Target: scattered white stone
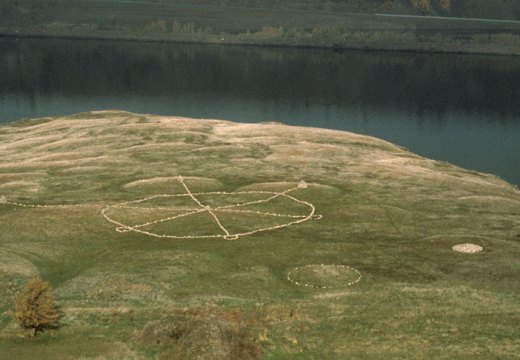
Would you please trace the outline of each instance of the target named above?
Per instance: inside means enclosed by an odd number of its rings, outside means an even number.
[[[303,180],[301,180],[298,184],[297,188],[298,187],[300,189],[304,189],[308,188],[308,184]]]
[[[287,280],[299,286],[322,289],[337,287],[342,286],[351,286],[358,283],[362,279],[362,274],[356,269],[352,267],[346,265],[332,264],[313,264],[311,265],[305,265],[301,267],[297,267],[288,272],[287,276]],[[355,279],[337,286],[333,286],[316,283],[307,283],[300,280],[300,281],[293,279],[292,276],[294,273],[299,271],[302,269],[306,269],[311,271],[319,276],[327,277],[332,279],[337,278],[341,278],[347,270],[357,275]]]
[[[471,243],[461,243],[463,244],[458,244],[453,246],[452,249],[455,251],[463,253],[472,253],[470,254],[482,252],[483,248],[484,247]]]
[[[0,196],[0,204],[6,204],[7,202],[7,200],[5,196]]]

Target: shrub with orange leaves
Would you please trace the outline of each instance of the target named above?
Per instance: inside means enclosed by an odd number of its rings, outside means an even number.
[[[55,305],[51,287],[49,283],[42,280],[39,276],[35,276],[26,285],[23,291],[17,299],[15,305],[15,321],[22,327],[31,330],[33,336],[39,331],[51,327],[56,326],[61,315]]]

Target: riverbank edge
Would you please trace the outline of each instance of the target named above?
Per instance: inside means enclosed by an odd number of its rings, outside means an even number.
[[[336,51],[378,51],[424,53],[511,56],[520,56],[520,48],[513,45],[505,47],[494,44],[478,44],[460,41],[452,44],[416,41],[408,43],[385,41],[369,44],[357,41],[350,41],[340,44],[328,43],[313,39],[260,36],[225,34],[177,34],[173,33],[161,34],[147,34],[128,32],[105,31],[101,32],[84,31],[64,32],[21,30],[12,31],[0,28],[0,37],[9,38],[29,38],[52,39],[77,40],[122,41],[195,44],[227,45],[244,46],[290,48],[328,49]]]

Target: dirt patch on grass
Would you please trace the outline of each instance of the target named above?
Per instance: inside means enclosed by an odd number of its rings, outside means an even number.
[[[46,176],[46,173],[42,172],[24,172],[22,173],[10,173],[0,174],[0,180],[1,182],[5,181],[9,182],[10,181],[15,181],[24,180],[28,178],[32,179]]]
[[[4,145],[0,145],[0,150],[5,151],[15,151],[20,150],[26,148],[33,148],[37,146],[44,145],[62,139],[62,137],[58,135],[48,135],[46,136],[34,136],[17,139],[9,142]]]
[[[275,145],[287,144],[291,144],[295,142],[294,138],[279,136],[252,136],[254,137],[241,138],[229,139],[230,142],[244,144],[263,144],[268,146]]]
[[[342,290],[344,291],[340,291],[328,292],[314,295],[315,300],[316,299],[335,299],[348,296],[354,296],[354,295],[358,296],[360,292],[354,292],[350,290]]]
[[[65,168],[69,167],[86,166],[115,165],[121,165],[121,163],[118,159],[111,156],[99,156],[95,157],[82,158],[75,160],[42,161],[36,161],[32,159],[28,160],[21,161],[16,163],[12,163],[0,164],[0,168],[7,169],[25,169],[29,170],[48,169]]]
[[[93,166],[80,166],[63,169],[63,173],[74,174],[95,173],[103,171],[109,169],[107,168],[109,167],[92,165]]]
[[[164,293],[163,283],[165,277],[158,275],[159,279],[153,282],[146,282],[142,277],[129,274],[122,274],[107,276],[101,271],[92,272],[88,270],[67,282],[55,291],[58,296],[68,297],[72,294],[81,294],[81,301],[87,303],[96,302],[116,304],[124,304],[130,301],[135,302],[144,302],[163,303],[171,300]],[[76,304],[81,306],[81,303]]]
[[[32,192],[38,192],[41,188],[39,183],[34,181],[20,180],[18,181],[11,181],[6,183],[0,184],[0,190],[11,190],[21,188],[25,191]]]
[[[276,134],[276,137],[281,138],[291,139],[290,143],[296,140],[308,138],[312,139],[317,142],[325,138],[327,143],[338,142],[345,144],[356,142],[366,142],[384,144],[397,148],[393,145],[382,140],[367,136],[351,133],[347,133],[340,131],[324,129],[319,129],[319,135],[316,128],[292,126],[271,123],[267,124],[263,123],[259,124],[239,124],[228,122],[221,122],[214,126],[214,133],[220,137],[231,138],[243,138],[247,140],[251,140],[251,138],[273,138],[273,134]],[[287,144],[287,141],[283,141],[283,144]]]
[[[300,143],[302,144],[286,145],[274,145],[269,147],[274,153],[270,155],[265,160],[287,163],[293,163],[312,162],[318,159],[324,162],[329,163],[333,162],[339,158],[346,155],[343,150],[343,156],[341,150],[337,149],[331,150],[332,146],[327,146],[319,144],[314,144],[311,146],[307,143]]]
[[[145,360],[149,358],[142,354],[137,353],[132,347],[131,345],[122,342],[116,341],[110,341],[107,351],[102,355],[95,357],[90,356],[86,357],[81,356],[76,359],[79,360],[102,360],[113,359],[136,360]]]
[[[84,159],[90,156],[84,152],[59,152],[57,153],[52,153],[39,156],[32,159],[34,161],[40,161],[45,162],[50,161],[48,162],[55,161],[65,161],[70,160],[74,161],[80,159]]]
[[[516,198],[508,198],[497,196],[468,196],[464,197],[457,199],[473,206],[480,207],[485,207],[494,212],[498,212],[505,213],[503,212],[515,213],[520,215],[520,197]]]
[[[193,150],[198,148],[198,146],[193,144],[189,144],[182,142],[169,142],[167,143],[157,143],[137,145],[132,146],[128,148],[119,150],[121,152],[125,153],[129,151],[135,152],[144,151],[173,151],[177,152],[182,151],[188,151]]]

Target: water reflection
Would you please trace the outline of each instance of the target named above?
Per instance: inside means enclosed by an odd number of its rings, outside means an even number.
[[[262,49],[251,47],[231,47],[114,42],[0,39],[0,121],[5,122],[24,117],[34,117],[100,109],[125,109],[129,111],[227,119],[247,122],[273,120],[294,124],[342,129],[374,135],[395,142],[423,155],[456,163],[463,166],[495,173],[520,184],[520,171],[516,154],[520,153],[520,147],[515,140],[520,134],[520,65],[517,58],[502,57],[388,53],[343,52],[291,49]]]

